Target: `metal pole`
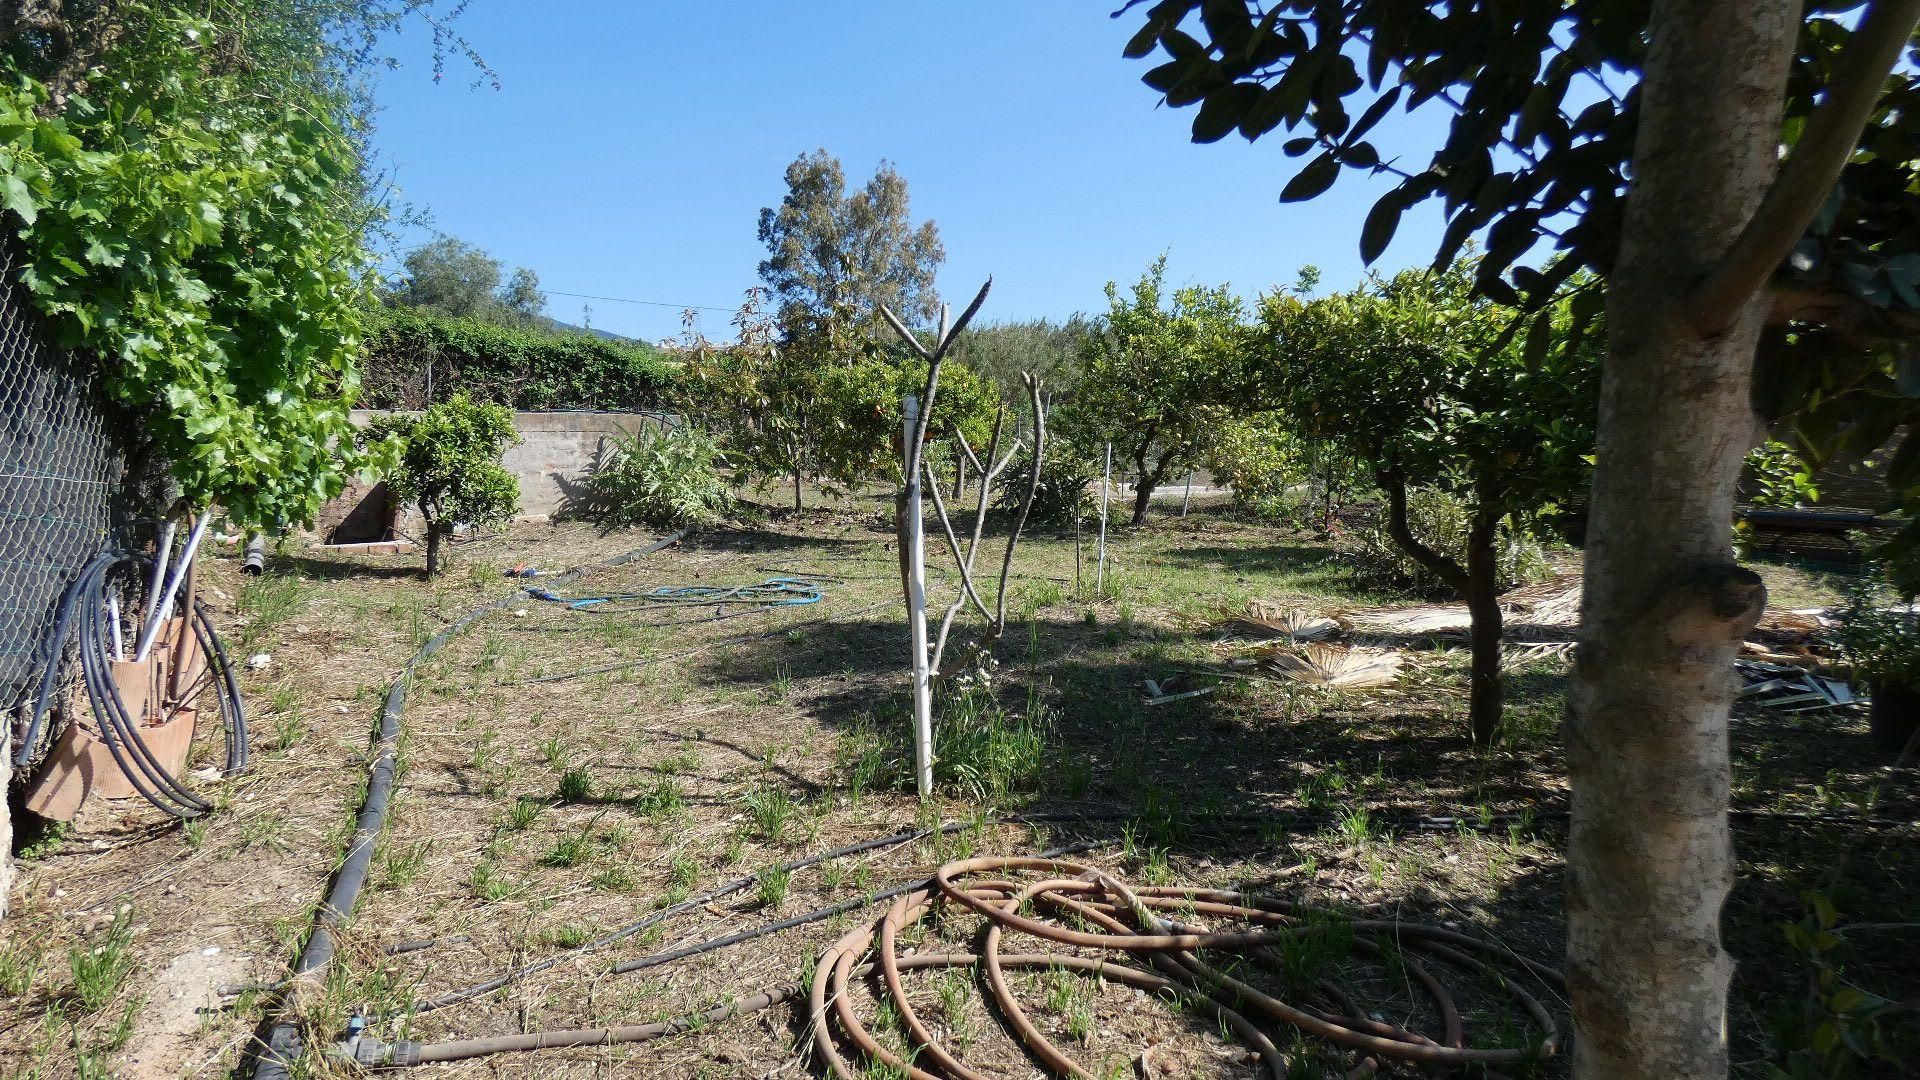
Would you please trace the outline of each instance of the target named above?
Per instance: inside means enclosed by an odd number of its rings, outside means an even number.
[[[933,785],[932,762],[931,698],[925,587],[925,558],[921,482],[918,468],[913,465],[914,451],[920,436],[920,404],[916,395],[903,395],[904,438],[902,463],[907,465],[905,522],[908,566],[908,603],[913,672],[914,741],[916,786],[922,800],[931,797]]]
[[[1100,508],[1099,532],[1097,546],[1097,561],[1095,591],[1098,595],[1104,588],[1104,569],[1106,558],[1106,538],[1108,518],[1108,502],[1111,483],[1112,447],[1109,441],[1105,447],[1105,463],[1103,475]]]
[[[1194,470],[1190,468],[1186,477],[1185,488],[1180,514],[1182,518],[1186,517],[1190,506],[1193,483]]]

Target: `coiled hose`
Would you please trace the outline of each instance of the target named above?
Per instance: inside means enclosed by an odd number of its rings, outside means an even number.
[[[839,1080],[862,1080],[881,1071],[918,1080],[988,1080],[932,1034],[908,1000],[903,971],[962,968],[976,971],[1007,1026],[1052,1075],[1094,1079],[1032,1022],[1012,991],[1005,972],[1016,969],[1070,972],[1164,995],[1213,1014],[1260,1058],[1265,1074],[1280,1080],[1292,1066],[1269,1032],[1277,1026],[1343,1048],[1361,1059],[1355,1075],[1371,1074],[1386,1060],[1439,1069],[1520,1067],[1561,1050],[1562,1033],[1553,1013],[1526,984],[1564,995],[1564,978],[1552,968],[1470,935],[1397,920],[1330,921],[1328,914],[1272,896],[1187,887],[1129,887],[1095,868],[1057,858],[1081,845],[1038,857],[983,857],[945,864],[931,880],[887,890],[862,900],[895,899],[884,917],[851,930],[819,958],[810,984],[770,988],[691,1017],[640,1025],[536,1032],[430,1043],[405,1040],[389,1046],[363,1034],[344,1048],[361,1065],[403,1067],[541,1049],[647,1042],[806,997],[815,1055]],[[1309,935],[1345,933],[1354,952],[1383,967],[1397,966],[1428,999],[1441,1028],[1438,1038],[1370,1017],[1345,989],[1324,976],[1293,1001],[1275,997],[1214,965],[1223,957],[1285,972],[1287,945]],[[1537,1035],[1527,1046],[1467,1047],[1466,1026],[1451,993],[1422,959],[1458,969],[1513,1001]],[[987,925],[980,952],[900,954],[900,937],[939,904],[984,916]],[[853,1005],[855,979],[877,973],[911,1044],[906,1058],[887,1049],[865,1028]],[[1007,953],[1001,947],[1007,933],[1036,937],[1046,951]],[[661,955],[660,961],[727,945],[756,931]],[[839,905],[763,929],[767,931],[846,909]],[[1221,931],[1194,924],[1202,917],[1237,925]]]
[[[113,677],[107,594],[115,573],[138,584],[152,567],[152,559],[122,550],[108,550],[89,561],[61,599],[46,653],[42,679],[15,763],[28,764],[57,690],[59,674],[69,641],[76,645],[89,704],[99,726],[99,737],[134,789],[152,804],[175,817],[192,818],[211,810],[213,804],[192,792],[167,770],[141,735],[139,719],[131,715]],[[221,640],[205,606],[195,600],[189,621],[212,675],[225,735],[224,775],[234,775],[245,768],[248,758],[248,738],[243,702]]]

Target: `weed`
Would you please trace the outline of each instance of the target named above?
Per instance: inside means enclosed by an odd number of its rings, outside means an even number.
[[[685,813],[685,796],[678,782],[669,777],[661,779],[635,800],[633,809],[648,818],[657,821],[663,821],[678,817]]]
[[[268,638],[272,631],[292,618],[305,606],[308,598],[308,587],[296,574],[268,573],[246,580],[239,595],[238,606],[246,620],[241,631],[238,651],[244,654]]]
[[[578,833],[573,833],[561,838],[549,852],[540,859],[543,865],[558,867],[573,867],[589,861],[593,856],[592,830],[605,812],[592,818]]]
[[[748,815],[759,837],[766,842],[780,842],[784,839],[796,815],[797,808],[791,796],[785,789],[769,785],[762,785],[749,792],[743,800]]]
[[[761,907],[777,909],[785,900],[788,894],[792,872],[780,866],[762,871],[757,878],[757,898]]]
[[[483,861],[475,864],[470,876],[470,883],[476,895],[488,902],[497,902],[515,895],[519,890],[517,885],[509,880],[496,869],[492,863]]]
[[[24,940],[17,944],[0,947],[0,993],[10,998],[19,999],[28,993],[43,962],[43,954]]]
[[[591,879],[592,886],[599,890],[609,892],[631,892],[637,885],[630,869],[623,864],[615,864],[598,871]]]
[[[540,938],[543,943],[549,946],[566,949],[578,948],[592,939],[592,930],[582,925],[568,924],[559,926],[551,926],[542,930]]]
[[[699,863],[682,851],[674,855],[670,863],[670,871],[672,883],[669,893],[669,903],[678,903],[684,900],[699,877]]]
[[[92,947],[76,946],[68,950],[73,996],[86,1014],[97,1013],[112,1000],[132,970],[132,959],[126,954],[132,940],[131,910],[123,906],[117,913],[102,942]]]
[[[699,767],[701,758],[690,748],[686,748],[661,761],[657,767],[658,771],[669,776],[673,776],[691,772]]]
[[[557,798],[562,803],[577,803],[586,801],[592,797],[594,788],[590,773],[584,767],[569,767],[562,773],[557,790]]]
[[[516,831],[524,831],[534,824],[543,810],[543,806],[539,801],[529,798],[521,798],[514,803],[507,816],[507,826]]]
[[[184,842],[189,849],[197,851],[203,847],[207,836],[207,821],[205,817],[197,817],[183,820],[182,827],[182,837]]]
[[[433,846],[431,838],[408,844],[389,844],[383,854],[384,888],[404,888],[418,878],[425,865],[427,857]]]
[[[1068,1035],[1083,1044],[1089,1040],[1094,1030],[1094,1017],[1092,1007],[1092,992],[1086,981],[1074,973],[1058,967],[1049,967],[1043,978],[1048,1009],[1063,1019]]]

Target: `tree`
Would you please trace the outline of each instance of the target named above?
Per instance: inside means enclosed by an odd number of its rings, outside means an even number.
[[[388,295],[391,303],[457,317],[472,317],[500,323],[524,323],[537,317],[545,307],[546,298],[539,288],[537,274],[525,268],[517,268],[503,286],[503,265],[481,248],[448,234],[410,250],[403,260],[404,274]]]
[[[1091,321],[1077,314],[1061,324],[1046,319],[1000,322],[969,328],[955,347],[955,355],[972,369],[996,385],[1009,405],[1025,402],[1026,388],[1021,374],[1030,372],[1055,392],[1071,392],[1082,340],[1092,331]]]
[[[1511,320],[1497,305],[1473,293],[1474,266],[1464,259],[1440,273],[1408,271],[1343,294],[1308,300],[1285,290],[1263,296],[1259,310],[1266,353],[1258,365],[1263,399],[1291,416],[1307,438],[1324,439],[1367,466],[1387,499],[1387,533],[1400,549],[1457,593],[1470,610],[1472,666],[1468,727],[1476,744],[1490,745],[1497,740],[1501,713],[1502,620],[1496,543],[1502,523],[1521,528],[1558,509],[1586,485],[1599,374],[1598,339],[1533,354],[1506,329]],[[1434,488],[1465,503],[1470,520],[1464,561],[1437,549],[1410,528],[1407,509],[1410,486]]]
[[[758,272],[774,296],[783,344],[808,351],[820,360],[844,361],[887,340],[877,312],[883,303],[915,326],[929,323],[940,310],[934,279],[946,255],[933,222],[911,223],[907,182],[884,160],[861,190],[849,194],[841,162],[822,149],[798,157],[785,171],[788,190],[779,206],[761,209],[757,236],[769,251]]]
[[[844,490],[884,474],[898,460],[891,449],[899,427],[900,395],[917,388],[925,377],[925,362],[876,345],[837,364],[822,364],[808,350],[778,341],[778,329],[764,306],[765,290],[754,288],[733,321],[738,336],[735,344],[718,346],[696,335],[680,381],[679,406],[682,412],[722,438],[739,479],[765,482],[777,477],[791,478],[795,510],[803,506],[803,482],[808,476]],[[990,385],[963,365],[950,362],[943,367],[944,407],[936,433],[943,439],[958,434],[978,446],[990,430],[996,394]]]
[[[1920,18],[1920,0],[1873,0],[1852,28],[1786,0],[1596,0],[1485,5],[1398,0],[1356,5],[1319,0],[1272,7],[1222,0],[1163,0],[1152,5],[1127,55],[1165,49],[1170,59],[1145,77],[1174,106],[1200,105],[1192,131],[1197,142],[1307,127],[1285,149],[1317,155],[1282,190],[1283,199],[1310,199],[1333,185],[1343,166],[1401,177],[1368,216],[1360,238],[1364,258],[1380,254],[1407,207],[1440,197],[1449,222],[1436,263],[1446,266],[1469,237],[1484,233],[1488,252],[1476,284],[1487,295],[1540,313],[1576,271],[1592,270],[1607,286],[1578,293],[1575,317],[1607,316],[1608,350],[1601,389],[1581,635],[1567,734],[1574,807],[1569,852],[1568,982],[1576,1025],[1576,1077],[1718,1077],[1727,1074],[1726,995],[1731,965],[1720,940],[1719,914],[1732,878],[1727,720],[1735,650],[1766,604],[1761,581],[1729,560],[1733,497],[1742,456],[1759,438],[1753,406],[1756,346],[1770,317],[1797,335],[1843,311],[1890,307],[1873,293],[1878,275],[1835,275],[1818,303],[1784,303],[1782,263],[1807,237],[1842,172],[1880,160],[1910,174],[1913,155],[1882,157],[1882,130],[1913,131],[1913,72],[1887,79]],[[1425,169],[1408,170],[1364,138],[1405,95],[1408,109],[1452,109],[1445,141]],[[1561,258],[1536,269],[1521,259],[1546,239],[1564,250]]]
[[[1087,448],[1109,440],[1135,468],[1136,488],[1132,524],[1145,524],[1153,492],[1171,474],[1196,462],[1217,419],[1209,409],[1235,400],[1247,344],[1243,305],[1226,286],[1193,286],[1166,292],[1164,255],[1156,260],[1124,296],[1114,282],[1105,287],[1110,307],[1100,328],[1082,339],[1078,377],[1070,399],[1061,405],[1059,425],[1065,437]]]
[[[480,527],[505,521],[518,509],[518,481],[499,462],[504,448],[519,441],[509,409],[496,405],[478,404],[460,393],[418,414],[392,414],[375,419],[365,434],[370,443],[390,445],[397,463],[386,479],[402,502],[414,504],[425,518],[427,531],[426,576],[436,578],[443,568],[441,554],[444,541],[458,522]]]

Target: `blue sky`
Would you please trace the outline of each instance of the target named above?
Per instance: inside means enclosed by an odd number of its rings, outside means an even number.
[[[378,147],[407,201],[431,210],[435,226],[539,273],[553,316],[578,323],[588,302],[593,326],[652,340],[678,332],[678,309],[575,299],[562,291],[731,309],[758,277],[757,211],[782,197],[784,167],[800,153],[822,146],[843,160],[851,183],[862,182],[884,157],[909,181],[915,218],[937,221],[948,253],[939,286],[957,305],[990,273],[996,284],[984,320],[1103,311],[1105,282],[1133,280],[1164,249],[1173,282],[1228,283],[1249,297],[1314,262],[1336,289],[1359,279],[1359,223],[1387,182],[1348,172],[1332,192],[1308,204],[1279,204],[1277,193],[1300,162],[1281,154],[1282,134],[1197,147],[1187,140],[1192,110],[1168,111],[1138,79],[1150,64],[1119,55],[1138,20],[1108,18],[1116,0],[1042,0],[947,3],[859,0],[698,4],[559,0],[533,8],[500,0],[475,0],[458,26],[499,75],[500,89],[469,89],[472,71],[454,59],[436,86],[419,26],[393,44],[404,66],[381,77]],[[1440,226],[1435,212],[1409,214],[1380,266],[1389,269],[1430,259]],[[1423,140],[1397,115],[1377,130],[1382,147]],[[707,334],[727,336],[727,310],[702,313]]]

